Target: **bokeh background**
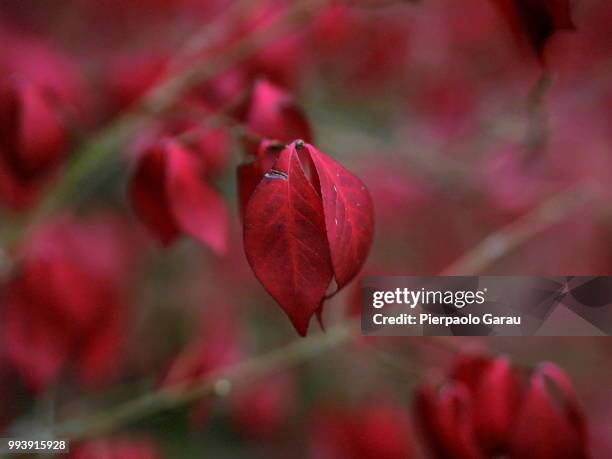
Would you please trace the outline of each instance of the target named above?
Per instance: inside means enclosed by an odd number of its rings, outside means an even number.
[[[609,188],[612,177],[612,4],[604,0],[570,1],[574,30],[558,30],[540,47],[491,0],[395,0],[313,1],[79,0],[59,2],[0,0],[0,438],[44,432],[83,416],[107,413],[135,398],[180,383],[195,383],[239,362],[285,348],[300,339],[285,315],[257,282],[243,255],[236,172],[250,148],[243,140],[257,128],[243,112],[258,82],[265,81],[285,94],[284,104],[302,108],[312,130],[313,144],[359,175],[372,193],[376,218],[374,242],[364,274],[434,275],[441,272],[540,275],[612,275],[612,211]],[[298,349],[296,358],[260,372],[219,381],[194,403],[169,403],[169,409],[141,409],[133,419],[107,419],[75,430],[90,443],[73,444],[73,456],[81,458],[426,457],[431,451],[417,429],[414,394],[425,382],[443,383],[459,354],[507,355],[518,368],[533,368],[542,360],[556,363],[571,377],[587,420],[590,456],[603,459],[612,456],[612,343],[609,338],[407,338],[367,340],[357,337],[312,353]],[[128,192],[142,151],[162,135],[177,136],[189,131],[205,166],[207,186],[216,191],[229,216],[227,225],[217,227],[229,240],[221,251],[184,234],[165,245],[133,208]],[[327,302],[324,313],[327,335],[313,319],[306,343],[325,341],[355,313],[356,283]],[[175,94],[165,83],[172,80],[183,85]],[[468,457],[457,451],[438,457]]]

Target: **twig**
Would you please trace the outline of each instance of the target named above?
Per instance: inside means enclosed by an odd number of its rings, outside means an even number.
[[[294,342],[283,348],[247,360],[214,373],[194,385],[176,386],[151,392],[103,413],[76,419],[56,426],[51,430],[52,438],[64,438],[74,440],[81,440],[106,434],[153,414],[186,405],[209,395],[225,395],[235,382],[271,373],[306,361],[348,342],[354,332],[355,322],[350,321],[329,330],[325,333],[314,335]]]
[[[564,191],[554,196],[527,214],[498,231],[488,236],[476,246],[445,269],[441,275],[474,275],[482,272],[498,260],[507,255],[513,250],[541,232],[560,221],[581,206],[592,200],[596,195],[595,186],[582,184]]]
[[[544,105],[546,96],[552,86],[553,80],[552,73],[545,69],[529,93],[527,111],[528,119],[527,130],[524,142],[528,159],[541,150],[543,146],[547,143],[549,134],[548,129],[548,123],[545,105]]]
[[[187,405],[209,395],[225,395],[235,382],[268,374],[306,361],[349,342],[358,321],[350,320],[323,333],[300,339],[280,349],[247,360],[235,365],[219,370],[193,385],[175,386],[151,392],[104,412],[66,422],[51,429],[51,435],[55,438],[65,438],[73,440],[81,440],[107,434],[150,415]],[[490,236],[460,259],[444,270],[443,275],[464,275],[477,274],[510,251],[550,226],[558,222],[581,205],[591,200],[595,195],[593,187],[587,186],[580,186],[566,191],[552,198],[527,215]],[[450,350],[458,349],[450,342],[445,340],[440,343]]]
[[[186,40],[173,55],[166,67],[169,71],[176,69],[198,55],[200,53],[216,39],[217,39],[225,33],[227,24],[224,20],[225,17],[231,17],[252,6],[252,0],[235,0],[228,5],[221,7],[216,13],[214,17],[208,19],[207,23],[192,34]]]
[[[3,248],[0,245],[0,281],[2,281],[7,275],[10,269],[10,259]]]
[[[68,166],[61,181],[48,194],[45,200],[30,219],[33,223],[57,210],[84,180],[95,175],[111,153],[120,148],[127,138],[152,117],[160,114],[171,108],[178,99],[190,89],[197,85],[204,84],[243,61],[272,41],[281,34],[293,30],[296,22],[303,21],[320,6],[324,4],[325,0],[297,1],[267,26],[258,29],[248,36],[231,45],[221,54],[196,63],[164,81],[147,93],[135,107],[118,118],[75,152],[73,161]]]
[[[405,166],[414,177],[422,178],[429,184],[444,192],[475,194],[480,193],[473,168],[463,162],[456,159],[452,155],[444,154],[434,148],[424,145],[414,145],[408,148],[402,146],[401,153],[401,167]],[[358,147],[360,151],[377,151],[391,158],[397,153],[397,149],[390,150],[386,142],[362,130],[352,128],[348,129],[340,124],[330,119],[318,126],[318,132],[321,138],[332,138],[344,147],[336,149],[354,152],[352,146]],[[406,143],[399,139],[394,139],[393,144]]]

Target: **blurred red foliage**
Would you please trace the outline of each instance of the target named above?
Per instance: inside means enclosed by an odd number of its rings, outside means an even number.
[[[299,334],[305,335],[312,316],[334,323],[348,320],[341,306],[348,296],[350,316],[360,312],[359,289],[348,284],[363,273],[435,275],[559,192],[583,184],[593,188],[598,198],[508,251],[501,243],[484,271],[499,274],[611,274],[612,214],[609,208],[612,161],[610,155],[612,12],[611,2],[555,0],[358,0],[345,2],[190,0],[81,0],[53,3],[22,0],[0,2],[0,429],[15,433],[45,412],[47,397],[61,420],[77,409],[105,411],[118,396],[137,397],[150,380],[161,382],[152,392],[194,387],[269,345],[278,346],[294,336],[270,295],[289,316]],[[379,339],[324,355],[297,371],[268,374],[244,382],[219,378],[211,391],[222,400],[203,399],[186,411],[198,433],[172,432],[154,439],[188,445],[203,455],[385,459],[422,457],[478,459],[502,455],[524,459],[609,457],[610,377],[598,359],[610,346],[594,339],[581,341],[587,352],[575,355],[553,345],[487,340],[491,348],[516,346],[510,357],[461,355],[450,373],[420,384],[413,414],[384,394],[364,402],[363,392],[380,383],[387,391],[391,374],[378,368],[378,351],[393,351],[401,370],[435,371],[454,354],[420,339]],[[74,447],[72,458],[158,459],[162,456],[152,441],[104,437]],[[137,218],[165,250],[142,246],[123,211],[130,206]],[[579,389],[582,408],[568,376],[552,363],[528,369],[515,364],[515,354],[530,362],[549,358],[563,364]],[[352,399],[321,405],[330,386]],[[86,391],[116,378],[122,382],[104,395]],[[406,399],[414,387],[393,383],[394,396]],[[328,335],[313,334],[299,345],[311,346]],[[215,423],[216,407],[225,409],[224,422]],[[121,212],[95,213],[91,209],[110,207]],[[420,425],[421,437],[412,434],[412,423]]]
[[[117,371],[122,362],[120,358],[129,316],[125,297],[134,250],[132,239],[121,220],[108,216],[76,220],[72,217],[65,217],[44,223],[27,241],[20,252],[18,265],[3,292],[5,307],[3,312],[2,329],[7,361],[15,367],[21,378],[33,391],[39,392],[57,380],[63,371],[72,369],[85,384],[98,387]]]
[[[364,402],[352,407],[347,407],[332,405],[322,407],[312,413],[309,450],[311,458],[324,459],[407,459],[418,457],[412,436],[406,411],[388,400],[378,399]]]
[[[69,459],[161,459],[164,457],[159,450],[153,441],[147,438],[118,438],[120,439],[99,440],[89,441],[74,448],[69,455]]]
[[[587,458],[589,454],[585,419],[570,379],[562,370],[552,363],[543,363],[531,373],[527,382],[523,382],[520,371],[513,367],[510,361],[505,357],[463,356],[459,357],[449,379],[437,388],[429,384],[422,386],[416,395],[415,416],[426,442],[436,458],[482,458],[503,455],[518,459]]]

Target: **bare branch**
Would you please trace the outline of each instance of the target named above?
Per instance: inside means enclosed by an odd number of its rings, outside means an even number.
[[[253,357],[236,365],[224,368],[208,376],[195,384],[176,386],[151,392],[104,412],[65,422],[52,428],[50,434],[56,438],[66,438],[74,440],[86,439],[110,433],[153,414],[187,405],[208,396],[223,396],[229,392],[233,384],[275,372],[306,361],[349,342],[358,324],[357,320],[349,320],[325,332],[298,340],[283,348],[258,356]],[[499,231],[492,234],[441,273],[443,275],[467,275],[478,274],[493,263],[550,226],[556,224],[580,206],[592,200],[596,195],[594,186],[580,185],[556,195],[528,214]],[[449,340],[436,340],[450,351],[457,351],[456,342]]]
[[[304,362],[348,342],[354,334],[355,323],[350,321],[325,332],[298,340],[282,348],[244,361],[238,364],[220,370],[194,384],[163,389],[146,394],[106,412],[80,418],[55,426],[51,431],[52,438],[66,438],[74,440],[81,440],[106,434],[151,415],[186,405],[210,395],[226,395],[234,383],[241,382],[290,367],[299,363]]]
[[[162,82],[147,93],[131,110],[120,116],[86,143],[73,154],[74,159],[68,166],[60,182],[48,194],[45,200],[29,220],[34,224],[42,218],[60,208],[67,199],[86,180],[98,173],[101,167],[108,159],[110,154],[118,150],[130,136],[147,121],[171,108],[181,96],[197,85],[204,84],[242,62],[283,34],[294,30],[297,24],[307,22],[311,15],[328,0],[297,1],[265,27],[259,28],[249,35],[228,46],[224,53],[202,61],[198,61]]]
[[[475,247],[462,256],[443,271],[442,275],[472,275],[480,273],[530,239],[552,226],[560,222],[570,214],[597,196],[595,186],[582,184],[569,189],[553,197],[522,217],[484,239]]]

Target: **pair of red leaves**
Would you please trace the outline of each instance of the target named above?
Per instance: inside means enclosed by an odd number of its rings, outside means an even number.
[[[485,356],[460,356],[449,379],[439,390],[426,383],[417,393],[416,415],[426,442],[436,457],[445,458],[452,457],[470,459],[481,459],[500,456],[525,459],[588,458],[588,450],[585,419],[571,381],[567,375],[556,365],[546,362],[537,367],[527,381],[523,381],[522,374],[504,357],[492,358]]]
[[[288,315],[300,336],[306,334],[311,317],[316,313],[320,315],[329,286],[335,277],[338,291],[349,283],[360,270],[367,256],[372,242],[374,219],[370,195],[361,180],[327,155],[299,139],[281,150],[270,142],[262,144],[255,162],[239,167],[240,192],[244,213],[244,242],[247,258],[257,278]]]

